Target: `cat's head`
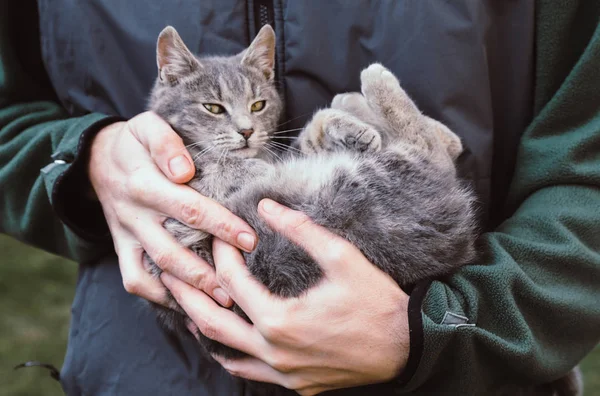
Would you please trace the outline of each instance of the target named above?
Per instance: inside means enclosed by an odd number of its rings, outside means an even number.
[[[167,27],[159,35],[157,45],[158,76],[152,91],[148,107],[168,122],[177,131],[192,154],[204,153],[219,156],[225,153],[246,158],[256,156],[264,147],[277,125],[283,105],[274,83],[275,34],[272,28],[266,24],[260,31],[248,48],[236,56],[195,57],[173,27]]]

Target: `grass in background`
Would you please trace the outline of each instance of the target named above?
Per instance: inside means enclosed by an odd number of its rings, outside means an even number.
[[[36,367],[21,369],[13,372],[13,366],[26,361],[35,360],[50,363],[60,369],[65,354],[70,316],[70,305],[74,295],[74,287],[76,283],[77,267],[74,263],[26,246],[4,235],[0,236],[0,395],[15,396],[51,396],[64,394],[59,383],[50,377],[48,370]]]
[[[78,266],[74,263],[26,246],[8,237],[0,235],[0,292],[0,395],[13,396],[54,396],[63,394],[60,385],[50,377],[47,370],[40,368],[29,368],[13,371],[15,365],[30,360],[37,360],[53,364],[60,369],[66,348],[71,302],[73,298]],[[600,396],[600,348],[596,348],[584,361],[582,365],[586,384],[586,396]]]

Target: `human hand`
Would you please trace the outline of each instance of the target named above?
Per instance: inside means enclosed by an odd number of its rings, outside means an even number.
[[[162,270],[167,272],[214,297],[224,305],[230,305],[230,298],[218,286],[213,268],[191,251],[181,246],[161,225],[166,218],[173,218],[189,226],[209,233],[247,251],[254,249],[256,237],[251,227],[216,202],[199,194],[188,186],[177,184],[189,181],[195,175],[195,166],[181,139],[163,119],[151,112],[144,112],[126,122],[118,122],[102,129],[92,143],[88,172],[91,183],[101,204],[113,238],[125,289],[129,292],[160,304],[166,304],[166,291],[161,282],[146,271],[143,261],[143,251],[147,253]]]
[[[319,284],[298,298],[282,299],[271,295],[266,288],[250,275],[239,251],[223,241],[215,240],[213,250],[218,282],[248,316],[253,324],[248,323],[231,311],[218,306],[203,293],[167,274],[163,274],[162,279],[178,302],[205,336],[244,352],[251,356],[237,360],[227,360],[215,357],[231,374],[252,380],[278,384],[304,395],[310,395],[330,390],[388,381],[398,375],[407,362],[409,349],[408,297],[391,278],[368,261],[357,248],[345,240],[316,225],[305,215],[268,200],[262,200],[259,206],[259,213],[270,226],[306,250],[323,268],[325,276]]]

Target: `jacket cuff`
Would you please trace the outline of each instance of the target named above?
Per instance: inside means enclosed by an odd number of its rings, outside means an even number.
[[[123,120],[121,117],[108,116],[94,113],[81,117],[69,129],[58,144],[52,156],[53,162],[42,169],[47,189],[53,209],[62,222],[79,237],[90,242],[106,241],[111,237],[100,203],[89,194],[93,190],[87,174],[91,142],[99,131],[105,126]]]
[[[408,306],[408,315],[409,333],[410,347],[408,361],[403,371],[396,379],[397,384],[402,386],[410,382],[416,372],[422,357],[424,344],[424,337],[422,311],[423,302],[431,284],[431,280],[427,280],[416,284],[413,288],[410,294]]]

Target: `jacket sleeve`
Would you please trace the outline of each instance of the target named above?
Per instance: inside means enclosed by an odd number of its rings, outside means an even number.
[[[86,197],[89,186],[85,176],[85,160],[87,144],[101,127],[116,120],[101,114],[91,114],[70,119],[55,97],[42,63],[35,1],[25,1],[19,2],[2,2],[0,13],[0,231],[35,246],[72,259],[83,261],[100,254],[100,245],[108,246],[110,241],[99,204]]]
[[[481,239],[481,256],[477,263],[465,267],[449,278],[417,286],[411,295],[409,318],[411,330],[411,348],[408,366],[399,379],[401,393],[418,389],[420,394],[443,386],[460,394],[491,394],[491,390],[507,384],[546,383],[563,376],[597,345],[600,339],[600,27],[600,6],[594,2],[570,2],[568,7],[551,1],[537,1],[536,22],[536,72],[535,105],[537,114],[521,139],[515,174],[509,194],[508,210],[513,214],[494,232],[484,234]]]

